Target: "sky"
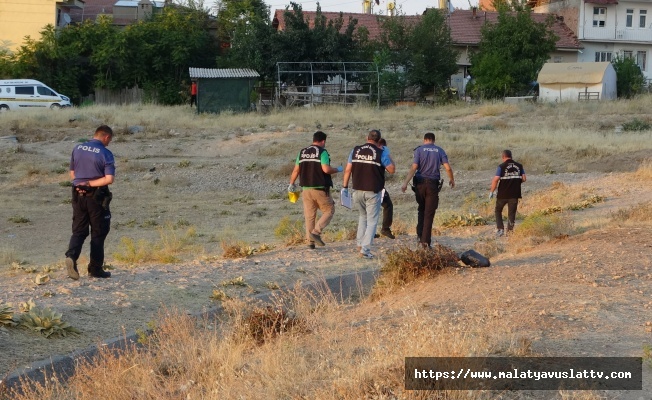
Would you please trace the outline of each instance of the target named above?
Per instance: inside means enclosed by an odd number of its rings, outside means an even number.
[[[315,11],[319,1],[322,11],[361,13],[363,12],[362,0],[318,0],[296,1],[295,2],[301,4],[304,11]],[[422,14],[425,9],[429,7],[437,7],[439,0],[395,0],[397,9],[401,7],[403,14],[410,15]],[[283,9],[290,4],[290,0],[264,0],[270,6],[272,15],[276,9]],[[451,0],[453,8],[469,9],[469,3],[474,6],[478,6],[478,0]],[[373,7],[372,12],[376,15],[379,11],[383,14],[387,14],[387,4],[390,0],[379,0],[381,5],[376,5],[374,1],[372,0]]]

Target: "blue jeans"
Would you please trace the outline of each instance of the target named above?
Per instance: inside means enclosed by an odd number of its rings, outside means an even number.
[[[361,247],[361,253],[370,253],[371,247],[376,231],[381,204],[381,193],[376,193],[369,191],[363,191],[355,190],[353,193],[353,203],[359,212],[359,219],[356,240],[357,238],[357,245]]]

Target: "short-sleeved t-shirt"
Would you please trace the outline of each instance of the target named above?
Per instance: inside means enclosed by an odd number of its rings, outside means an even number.
[[[392,162],[390,156],[389,149],[386,147],[382,147],[383,150],[381,154],[381,162],[382,166],[386,167],[392,164]],[[352,150],[349,155],[347,163],[352,163],[353,157],[353,150]]]
[[[444,150],[440,147],[433,144],[424,144],[424,145],[417,147],[414,152],[413,163],[417,165],[418,169],[416,173],[416,178],[423,178],[435,180],[440,180],[440,169],[441,165],[448,162],[447,156]]]
[[[87,142],[75,146],[72,152],[69,169],[75,172],[75,178],[72,185],[77,185],[83,182],[96,179],[101,178],[107,175],[111,175],[115,176],[115,164],[114,157],[111,151],[106,148],[99,139],[92,139]]]

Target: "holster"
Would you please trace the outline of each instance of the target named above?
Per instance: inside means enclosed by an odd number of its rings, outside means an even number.
[[[103,186],[96,189],[93,197],[96,202],[101,205],[103,209],[109,211],[110,203],[112,199],[112,194],[108,188],[108,186]]]

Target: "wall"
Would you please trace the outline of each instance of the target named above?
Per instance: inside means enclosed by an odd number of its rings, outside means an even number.
[[[197,110],[200,114],[204,112],[217,113],[228,110],[235,111],[247,111],[251,109],[250,99],[254,84],[254,79],[250,80],[245,78],[237,79],[218,79],[198,78]]]
[[[56,25],[56,0],[0,0],[0,40],[4,41],[8,48],[13,51],[17,50],[23,43],[24,37],[28,35],[37,40],[40,39],[40,31],[48,24]]]
[[[578,83],[574,84],[570,83],[571,84],[541,84],[539,90],[539,100],[545,102],[554,102],[567,101],[578,102],[578,93],[586,91],[591,92],[600,92],[600,100],[605,100],[606,93],[604,91],[602,83],[596,84],[584,84]]]
[[[562,1],[556,1],[546,4],[542,4],[533,8],[533,11],[537,13],[553,13],[563,17],[564,18],[564,22],[577,36],[579,27],[579,9],[581,5],[580,0],[566,0]]]

